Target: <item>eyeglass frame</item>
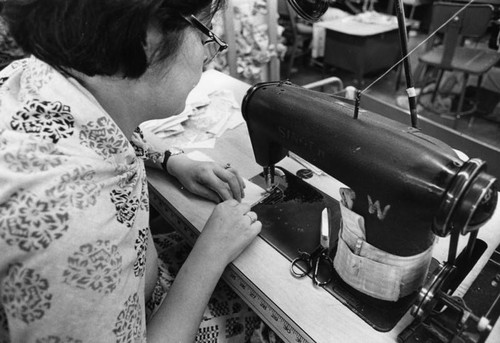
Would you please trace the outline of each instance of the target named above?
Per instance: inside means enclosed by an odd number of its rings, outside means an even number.
[[[228,48],[228,44],[217,35],[193,15],[188,16],[183,16],[184,19],[194,27],[208,37],[208,40],[203,41],[203,45],[213,42],[217,43],[219,47],[215,54],[213,56],[209,56],[204,62],[205,65],[209,63],[220,53]]]

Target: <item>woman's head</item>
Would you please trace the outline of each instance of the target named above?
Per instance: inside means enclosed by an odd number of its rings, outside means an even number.
[[[3,14],[7,21],[13,36],[26,53],[34,55],[55,67],[75,70],[88,75],[119,75],[129,78],[136,78],[142,75],[151,64],[160,63],[174,58],[183,41],[183,33],[190,24],[183,18],[193,14],[205,21],[224,5],[224,0],[174,0],[6,0],[4,7]],[[152,50],[146,50],[149,31],[154,30],[159,38]]]

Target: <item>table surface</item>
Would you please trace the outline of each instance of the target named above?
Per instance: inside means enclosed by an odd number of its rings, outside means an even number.
[[[320,27],[349,35],[363,37],[376,35],[398,29],[398,24],[395,16],[382,15],[378,15],[376,20],[370,22],[360,21],[355,15],[333,20],[320,22],[313,24]]]
[[[317,22],[313,24],[313,31],[311,55],[312,58],[316,58],[324,56],[326,33],[326,29],[340,33],[357,37],[363,37],[367,38],[381,34],[393,31],[398,29],[398,24],[395,16],[388,15],[377,13],[372,22],[360,22],[359,14],[358,16],[351,15],[339,18]],[[366,17],[368,21],[371,18]]]
[[[377,332],[335,298],[322,289],[313,286],[309,278],[299,279],[292,277],[289,271],[290,262],[264,240],[258,237],[228,268],[223,277],[240,296],[285,340],[303,342],[360,342],[369,338],[368,342],[396,342],[397,336],[413,319],[408,312],[392,331],[384,333]],[[151,202],[166,218],[168,222],[181,227],[194,240],[202,229],[215,205],[191,194],[181,188],[177,182],[157,169],[148,169]],[[200,149],[204,154],[223,164],[230,162],[232,166],[238,169],[243,177],[249,179],[261,172],[261,168],[255,163],[246,125],[240,125],[235,129],[227,131],[217,142],[214,149]],[[493,218],[480,230],[479,237],[488,242],[488,249],[456,292],[457,295],[463,295],[500,241],[500,235],[494,231],[500,224],[500,211],[497,210]],[[240,103],[249,85],[224,74],[214,71],[206,71],[203,76],[199,86],[211,89],[231,89]],[[342,184],[331,177],[315,175],[309,182],[339,201],[338,189]],[[440,239],[433,256],[439,261],[446,260],[448,239]],[[302,167],[287,157],[279,164],[293,173]],[[487,342],[491,343],[500,341],[500,323],[496,324]],[[465,239],[461,239],[461,247],[465,245]]]

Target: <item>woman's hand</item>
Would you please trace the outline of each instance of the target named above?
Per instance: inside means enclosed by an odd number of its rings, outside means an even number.
[[[261,230],[262,226],[255,212],[250,211],[250,206],[232,199],[221,203],[216,206],[212,214],[208,220],[200,236],[197,241],[198,248],[202,248],[210,259],[214,262],[221,262],[224,269],[226,265],[236,259],[243,250],[251,243]]]
[[[193,342],[205,308],[216,285],[228,264],[238,257],[241,253],[254,239],[260,231],[262,225],[257,219],[257,215],[249,210],[250,206],[231,199],[217,205],[197,240],[191,252],[182,266],[158,311],[148,322],[148,342]]]
[[[195,194],[206,198],[216,203],[231,199],[236,199],[239,203],[244,196],[245,183],[234,168],[225,168],[218,164],[213,162],[204,162],[192,160],[184,154],[170,157],[167,163],[167,169],[168,173],[177,178],[186,189]]]

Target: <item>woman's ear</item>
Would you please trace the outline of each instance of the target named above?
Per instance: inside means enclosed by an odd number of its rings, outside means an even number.
[[[146,55],[147,60],[150,64],[154,60],[155,56],[158,52],[159,47],[162,40],[162,35],[158,29],[152,25],[150,25],[147,30],[145,43],[143,48]]]

